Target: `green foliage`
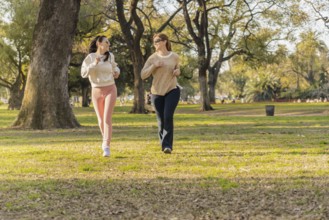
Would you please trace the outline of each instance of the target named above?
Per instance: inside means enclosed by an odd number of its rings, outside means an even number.
[[[300,2],[297,1],[296,3],[293,2],[288,9],[289,11],[289,19],[293,27],[294,26],[300,26],[308,21],[309,21],[310,17],[302,8]],[[285,20],[286,19],[282,19],[283,23]]]
[[[12,0],[4,0],[9,4],[3,10],[3,15],[1,19],[2,23],[0,28],[3,30],[2,35],[3,39],[6,39],[7,44],[11,46],[15,49],[18,54],[18,51],[23,59],[29,60],[30,50],[31,52],[32,36],[33,32],[36,21],[38,10],[38,1],[34,0],[30,1]]]
[[[0,98],[9,98],[7,96],[7,92],[5,88],[0,86]]]
[[[238,67],[231,71],[226,71],[219,76],[219,82],[220,80],[219,87],[219,91],[223,94],[227,94],[228,96],[232,96],[238,98],[242,97],[245,89],[245,86],[249,78],[246,73],[246,70],[242,69],[239,69]]]
[[[302,92],[300,96],[301,98],[306,99],[325,99],[329,100],[329,84],[327,84],[321,87],[315,88],[313,88],[311,87],[303,91]]]
[[[33,29],[35,24],[38,10],[38,1],[34,0],[30,1],[10,0],[5,0],[0,9],[0,64],[2,67],[0,74],[0,86],[6,87],[9,92],[9,109],[19,109],[23,98],[29,64],[31,59],[31,53]]]
[[[264,74],[260,74],[256,77],[248,82],[246,86],[245,95],[246,101],[250,102],[265,101],[270,101],[276,98],[280,92],[281,88],[281,83],[279,78],[273,74],[269,74],[263,73]]]
[[[33,31],[36,20],[38,9],[38,1],[32,0],[34,1],[5,0],[6,5],[2,5],[1,11],[2,15],[0,18],[0,34],[1,38],[0,43],[0,62],[2,66],[2,70],[0,73],[1,82],[10,88],[11,85],[15,82],[21,71],[23,71],[26,76],[27,72],[27,66],[29,65],[30,59]]]
[[[195,76],[197,67],[197,62],[196,58],[186,54],[187,55],[182,55],[180,58],[180,62],[181,74],[179,78],[178,76],[178,82],[183,88],[181,91],[181,99],[185,101],[188,101],[189,97],[193,97],[197,91],[198,86],[197,85],[197,84],[198,83]]]
[[[76,42],[79,43],[85,39],[91,40],[93,38],[98,34],[107,30],[108,23],[107,23],[105,18],[103,14],[106,6],[105,1],[102,0],[93,2],[92,3],[88,0],[83,0],[80,9],[79,16],[79,20],[77,28]]]
[[[246,44],[247,46],[248,53],[242,55],[243,59],[249,63],[247,64],[253,68],[256,68],[260,66],[266,66],[267,64],[271,64],[280,62],[280,59],[284,59],[287,53],[287,48],[283,45],[278,45],[272,46],[270,43],[275,35],[280,31],[276,30],[272,30],[268,28],[264,28],[255,33],[246,40],[242,40],[239,44]]]
[[[301,34],[301,38],[300,42],[296,46],[296,51],[290,56],[291,66],[292,70],[300,77],[307,82],[310,87],[316,88],[323,85],[320,84],[326,84],[328,77],[329,61],[327,55],[329,50],[325,44],[317,39],[316,33],[309,31]]]

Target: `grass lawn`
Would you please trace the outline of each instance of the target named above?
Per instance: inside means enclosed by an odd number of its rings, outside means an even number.
[[[175,114],[175,133],[174,150],[171,155],[166,155],[161,152],[157,137],[157,124],[154,114],[142,115],[129,114],[130,106],[116,106],[113,118],[113,135],[110,158],[102,158],[100,131],[97,126],[96,117],[92,108],[74,108],[75,113],[82,127],[77,129],[35,130],[12,129],[7,127],[12,123],[18,112],[5,110],[5,106],[0,106],[0,219],[245,219],[329,219],[329,103],[275,103],[275,117],[265,117],[265,103],[260,104],[234,104],[214,105],[215,111],[199,113],[197,105],[180,105]]]

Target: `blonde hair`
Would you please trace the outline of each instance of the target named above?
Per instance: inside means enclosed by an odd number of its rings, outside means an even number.
[[[158,37],[162,40],[166,40],[166,47],[168,51],[172,51],[171,47],[171,43],[167,35],[162,33],[156,33],[155,35],[154,33],[153,40],[157,37]]]

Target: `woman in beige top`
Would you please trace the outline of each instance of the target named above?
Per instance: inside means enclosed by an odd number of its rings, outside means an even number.
[[[180,74],[179,63],[179,56],[175,53],[171,51],[171,45],[167,35],[162,33],[158,33],[153,36],[153,41],[156,52],[149,57],[144,66],[141,73],[141,77],[143,80],[151,76],[153,77],[152,85],[151,87],[152,99],[156,112],[158,124],[158,133],[163,153],[171,153],[173,149],[173,135],[174,131],[173,120],[174,112],[178,104],[180,97],[180,89],[177,85],[177,78]]]
[[[95,111],[98,119],[98,123],[102,134],[103,139],[102,146],[103,152],[103,156],[106,157],[110,156],[110,143],[112,135],[112,115],[114,108],[116,100],[117,94],[117,90],[114,79],[119,77],[120,71],[114,58],[113,54],[109,52],[109,48],[110,44],[108,40],[105,36],[97,36],[90,44],[89,52],[88,56],[84,59],[81,70],[81,75],[84,79],[88,77],[92,87],[92,100]]]

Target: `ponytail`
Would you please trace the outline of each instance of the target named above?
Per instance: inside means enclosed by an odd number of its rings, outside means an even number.
[[[91,42],[89,46],[89,53],[95,53],[97,50],[97,41],[99,40],[100,36],[96,36]]]

